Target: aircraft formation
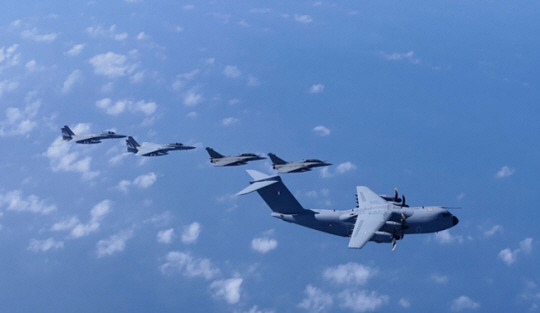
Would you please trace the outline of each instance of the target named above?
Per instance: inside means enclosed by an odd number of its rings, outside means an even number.
[[[380,195],[365,186],[356,186],[356,207],[348,210],[310,209],[304,208],[285,185],[279,175],[270,176],[254,170],[246,170],[252,179],[249,186],[238,192],[237,196],[248,194],[256,191],[272,211],[271,216],[287,222],[339,236],[349,237],[349,248],[361,249],[367,242],[372,241],[378,243],[391,243],[394,251],[398,241],[404,238],[405,234],[418,234],[433,233],[445,230],[455,226],[459,223],[459,219],[448,211],[448,208],[440,206],[423,206],[411,207],[407,205],[404,194],[400,197],[396,188],[393,196]],[[195,147],[176,142],[167,144],[144,143],[140,144],[131,136],[121,135],[111,131],[107,131],[99,134],[75,134],[67,125],[61,128],[63,139],[80,144],[98,144],[104,139],[126,138],[127,152],[146,157],[167,155],[169,151],[195,149]],[[306,159],[301,161],[289,162],[283,160],[273,153],[268,153],[274,168],[278,173],[296,173],[309,171],[313,168],[333,165],[317,159]],[[216,166],[236,166],[248,164],[246,162],[266,159],[265,157],[252,153],[244,153],[232,156],[224,156],[208,146],[206,149],[210,157],[210,162]]]

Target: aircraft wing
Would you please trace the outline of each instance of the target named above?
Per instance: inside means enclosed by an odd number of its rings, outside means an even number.
[[[358,206],[359,210],[372,208],[387,204],[387,202],[377,194],[367,187],[363,186],[357,186],[357,194]]]
[[[280,168],[279,171],[279,172],[284,173],[288,173],[304,171],[310,171],[309,167],[305,166],[307,165],[299,164],[292,164],[290,165],[286,165]]]
[[[101,142],[99,136],[89,135],[77,135],[79,136],[74,136],[73,138],[76,143],[87,144],[95,143],[99,143]]]
[[[217,159],[214,164],[216,166],[225,166],[242,165],[247,164],[246,162],[238,159],[228,158],[225,158],[221,159]]]
[[[357,217],[353,231],[349,243],[348,247],[361,249],[372,237],[385,223],[389,219],[391,215],[389,211],[382,209],[374,210],[360,211]]]

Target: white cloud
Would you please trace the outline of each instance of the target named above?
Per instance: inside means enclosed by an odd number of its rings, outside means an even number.
[[[134,185],[140,188],[147,188],[154,184],[157,180],[157,176],[154,172],[150,172],[150,173],[136,177],[134,181],[133,182]]]
[[[313,20],[311,16],[307,15],[299,15],[295,14],[294,16],[294,20],[301,23],[307,24],[312,22]]]
[[[45,201],[34,195],[24,197],[21,190],[15,190],[4,193],[0,193],[0,208],[4,208],[8,211],[24,212],[28,212],[46,215],[53,212],[57,210],[56,205],[49,205],[45,203]]]
[[[137,37],[137,40],[147,40],[151,38],[146,34],[147,33],[141,32],[137,35],[136,39]]]
[[[115,78],[125,76],[132,73],[136,67],[134,64],[129,64],[126,56],[121,54],[117,54],[112,52],[108,52],[104,54],[99,54],[89,59],[89,63],[94,67],[94,73],[98,75],[102,75],[111,78]]]
[[[16,52],[18,48],[18,44],[14,44],[10,46],[6,48],[7,47],[1,47],[0,50],[0,72],[5,68],[6,68],[17,65],[19,62],[20,57],[20,53]],[[1,96],[1,91],[0,94]]]
[[[259,309],[257,305],[255,305],[252,307],[247,311],[239,312],[242,313],[275,313],[275,311],[274,310],[266,309]]]
[[[182,235],[182,242],[186,244],[190,244],[196,242],[201,232],[201,226],[198,222],[194,222],[187,226],[184,230],[184,231]]]
[[[119,41],[122,41],[128,38],[128,34],[124,32],[117,32],[117,26],[113,24],[107,29],[103,28],[102,26],[92,27],[87,27],[86,30],[88,34],[94,37],[103,37],[108,38]]]
[[[381,56],[385,59],[391,61],[397,61],[406,60],[413,64],[418,64],[420,63],[420,59],[415,56],[415,52],[413,51],[409,51],[405,53],[399,53],[395,52],[393,53],[389,53],[381,52]]]
[[[64,243],[61,241],[57,241],[52,238],[50,238],[43,240],[39,240],[33,239],[31,240],[29,245],[28,250],[35,252],[46,252],[53,249],[56,250],[64,247]]]
[[[172,241],[176,236],[174,229],[170,228],[170,229],[159,231],[156,237],[157,237],[157,241],[160,243],[167,244],[171,243]]]
[[[274,238],[262,237],[258,237],[260,238],[256,238],[252,239],[251,244],[251,248],[256,251],[260,253],[264,254],[268,252],[277,248],[278,244],[277,240],[273,239]]]
[[[189,72],[183,73],[178,75],[172,85],[173,90],[179,90],[184,87],[185,87],[188,81],[192,81],[193,80],[198,76],[201,71],[198,69],[196,69]]]
[[[240,289],[243,279],[241,278],[232,278],[230,279],[213,281],[210,286],[214,293],[215,297],[224,299],[228,304],[235,304],[239,302],[241,294]]]
[[[41,101],[31,99],[32,95],[26,98],[26,104],[24,108],[10,107],[6,108],[5,113],[5,119],[0,122],[0,137],[24,136],[28,134],[37,127],[37,123],[35,120],[41,106]],[[3,88],[2,83],[4,82],[0,82],[0,96]]]
[[[385,295],[380,295],[374,291],[370,292],[364,291],[355,291],[345,290],[338,295],[341,300],[341,306],[352,310],[358,312],[370,312],[378,310],[382,306],[389,302],[389,296]]]
[[[321,177],[326,178],[334,177],[337,174],[342,175],[352,171],[356,170],[357,168],[355,164],[349,161],[341,163],[336,167],[336,171],[334,172],[331,171],[330,168],[326,167],[322,168],[320,172]]]
[[[504,249],[499,252],[498,256],[502,261],[508,265],[509,265],[513,264],[516,260],[518,251],[520,250],[516,250],[512,252],[511,250],[507,248],[508,249]]]
[[[219,269],[215,267],[209,259],[203,258],[196,258],[186,252],[171,251],[167,254],[165,263],[159,268],[163,274],[170,273],[179,272],[187,277],[202,277],[208,280],[213,278],[219,274]]]
[[[57,38],[58,34],[56,33],[40,34],[38,30],[35,28],[31,29],[33,30],[24,30],[21,34],[22,38],[31,40],[37,42],[43,42],[48,43],[52,42]]]
[[[251,87],[258,86],[260,85],[260,83],[259,79],[252,75],[248,75],[247,81],[247,85]]]
[[[333,299],[332,295],[324,292],[320,289],[311,285],[307,285],[304,291],[305,295],[304,299],[300,302],[298,306],[306,310],[311,313],[316,313],[328,311],[331,307],[333,303]]]
[[[309,92],[313,94],[323,93],[322,92],[324,91],[325,87],[325,85],[318,83],[320,84],[315,84],[310,87]]]
[[[438,284],[444,284],[448,283],[449,279],[448,276],[438,274],[434,274],[431,276],[431,280]]]
[[[92,171],[90,168],[92,158],[88,156],[80,158],[80,153],[71,151],[71,147],[76,144],[70,142],[64,141],[61,137],[57,137],[53,143],[49,146],[44,154],[49,160],[53,171],[60,171],[81,173],[83,179],[89,180],[99,176],[99,171]],[[76,133],[88,133],[89,128],[88,124],[78,124],[72,129]]]
[[[84,44],[76,44],[69,50],[65,53],[69,56],[76,56],[80,54],[82,52],[86,45]]]
[[[72,217],[56,223],[51,227],[51,231],[65,231],[73,229],[76,225],[80,223],[77,217]]]
[[[87,236],[92,233],[98,231],[100,227],[100,224],[104,217],[110,212],[111,202],[110,200],[103,200],[92,208],[90,212],[90,221],[85,224],[79,222],[71,228],[70,236],[74,238],[78,238]],[[62,225],[67,227],[67,224]]]
[[[153,114],[157,108],[157,104],[151,101],[147,102],[143,100],[137,101],[128,100],[128,99],[119,100],[113,103],[113,101],[109,98],[104,98],[99,100],[95,103],[97,107],[105,111],[106,114],[113,115],[118,115],[123,113],[127,111],[132,113],[136,113],[140,112],[148,116]]]
[[[356,169],[356,165],[355,165],[351,162],[346,162],[339,164],[336,169],[336,172],[340,174],[344,174],[348,172],[352,171]]]
[[[63,84],[62,91],[64,94],[69,92],[72,88],[74,84],[81,80],[82,76],[82,72],[79,70],[74,70],[74,71],[70,73],[66,79]]]
[[[409,300],[404,298],[401,298],[398,302],[399,305],[404,308],[409,308],[411,305]]]
[[[229,117],[228,118],[224,118],[222,121],[222,125],[226,127],[229,126],[231,126],[239,122],[239,118]]]
[[[530,237],[523,240],[519,243],[519,248],[512,250],[508,248],[501,250],[498,255],[498,258],[502,260],[505,264],[509,266],[516,262],[517,260],[518,255],[523,254],[521,253],[527,254],[531,254],[533,245],[532,247],[533,238],[530,238]]]
[[[195,106],[202,102],[204,98],[202,94],[198,93],[196,89],[192,88],[184,93],[182,96],[182,100],[184,105],[187,106]]]
[[[25,64],[25,68],[30,72],[33,72],[39,69],[39,68],[36,61],[34,60],[30,60]]]
[[[224,67],[223,73],[224,75],[229,78],[239,78],[242,74],[240,70],[235,66],[229,65],[228,65]]]
[[[107,239],[101,240],[96,244],[97,256],[100,258],[105,256],[109,256],[115,253],[123,251],[125,249],[126,243],[133,235],[133,230],[125,230],[111,236]]]
[[[494,225],[493,227],[488,230],[484,232],[484,236],[486,237],[490,237],[496,234],[497,233],[501,233],[503,229],[502,226],[498,225]]]
[[[3,80],[5,81],[0,81],[0,97],[2,97],[5,92],[10,92],[16,90],[19,85],[17,82],[13,81]]]
[[[464,241],[463,237],[461,236],[453,236],[450,232],[449,230],[445,230],[435,233],[434,236],[435,240],[441,244],[461,243]]]
[[[528,254],[532,252],[532,243],[533,239],[531,238],[526,238],[520,242],[520,250],[525,253]]]
[[[330,135],[330,131],[327,127],[320,125],[315,127],[314,126],[313,130],[317,135],[322,136],[328,136]]]
[[[507,166],[503,166],[496,174],[495,177],[501,179],[499,178],[504,178],[512,176],[515,172],[515,169],[511,168]]]
[[[153,172],[149,172],[149,173],[141,175],[137,177],[132,181],[127,180],[123,180],[118,183],[117,188],[124,192],[128,192],[130,187],[133,186],[143,189],[149,188],[151,186],[155,183],[157,179],[157,175]]]
[[[474,301],[470,298],[466,296],[460,296],[452,301],[451,308],[452,311],[458,312],[463,310],[467,310],[478,309],[480,306],[480,304]]]
[[[348,263],[329,268],[326,269],[323,274],[324,278],[337,284],[346,284],[361,285],[365,285],[369,279],[376,275],[377,270],[354,262],[350,262]]]

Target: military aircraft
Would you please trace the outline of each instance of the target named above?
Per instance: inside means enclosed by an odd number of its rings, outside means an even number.
[[[289,173],[304,172],[309,171],[315,167],[320,167],[332,165],[331,163],[327,163],[317,159],[306,159],[302,161],[290,162],[285,161],[276,155],[272,153],[268,153],[268,155],[272,161],[274,169],[281,173]]]
[[[350,237],[348,247],[361,249],[369,240],[379,243],[392,243],[392,250],[396,249],[396,241],[404,238],[404,234],[417,234],[438,232],[452,227],[458,224],[458,218],[450,213],[444,207],[436,206],[408,207],[404,202],[396,203],[393,198],[386,200],[365,186],[357,186],[357,207],[349,210],[329,210],[307,209],[302,206],[283,183],[280,176],[270,176],[254,170],[246,170],[253,179],[248,187],[236,194],[243,195],[257,191],[272,211],[272,216],[285,221],[339,236]]]
[[[63,140],[69,141],[73,140],[75,143],[82,144],[95,144],[99,143],[104,139],[108,139],[123,138],[127,136],[118,134],[112,131],[108,131],[97,134],[84,134],[76,135],[66,124],[61,130]]]
[[[160,156],[167,155],[169,151],[178,150],[186,150],[195,149],[195,147],[183,145],[182,143],[170,143],[165,145],[145,142],[140,145],[133,137],[129,136],[127,140],[126,138],[127,151],[135,154],[141,156]]]
[[[234,156],[225,156],[217,152],[213,148],[207,147],[206,149],[210,156],[210,162],[217,166],[230,166],[245,165],[249,161],[266,159],[267,158],[251,153],[245,153]]]

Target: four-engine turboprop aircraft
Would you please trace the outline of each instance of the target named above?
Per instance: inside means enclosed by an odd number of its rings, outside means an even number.
[[[245,165],[249,161],[267,159],[264,157],[262,157],[253,153],[244,153],[234,156],[225,156],[217,152],[208,146],[206,149],[210,157],[210,162],[216,166],[230,166]]]
[[[184,150],[195,149],[195,147],[183,145],[182,143],[170,143],[165,145],[145,142],[140,145],[133,137],[129,136],[126,140],[127,150],[128,151],[140,156],[160,156],[167,155],[168,151],[179,150]]]
[[[118,134],[112,131],[108,131],[97,134],[82,134],[76,135],[66,124],[61,130],[63,140],[69,141],[73,140],[75,143],[82,144],[95,144],[100,143],[104,139],[108,139],[123,138],[127,136]]]
[[[405,234],[416,234],[437,232],[454,227],[460,220],[443,207],[435,206],[409,207],[405,205],[404,201],[400,203],[394,202],[390,196],[388,201],[384,199],[365,186],[357,186],[357,207],[349,210],[329,210],[305,209],[297,200],[283,183],[280,176],[270,176],[254,170],[246,170],[253,179],[247,187],[236,195],[242,195],[257,191],[272,211],[272,216],[281,220],[336,235],[350,238],[348,247],[361,249],[369,240],[379,243],[392,243],[392,250],[395,249],[397,240],[403,239]]]
[[[311,168],[327,166],[332,165],[331,163],[324,162],[320,160],[316,159],[306,159],[301,161],[289,162],[283,160],[276,155],[272,153],[268,153],[268,155],[272,161],[274,169],[281,173],[291,173],[311,171]]]

